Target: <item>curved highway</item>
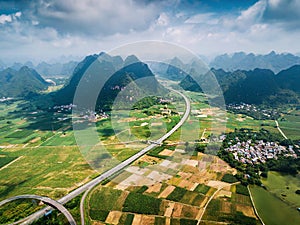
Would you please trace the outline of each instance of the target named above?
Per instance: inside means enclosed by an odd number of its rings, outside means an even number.
[[[68,210],[60,203],[50,198],[41,196],[33,195],[18,195],[20,196],[15,196],[7,199],[0,202],[0,207],[10,202],[20,199],[34,199],[39,200],[55,208],[65,215],[65,216],[68,220],[68,222],[72,225],[76,225],[76,223],[74,219]]]
[[[178,124],[177,124],[168,132],[160,138],[148,146],[129,158],[111,169],[103,173],[99,176],[87,183],[71,192],[65,196],[58,200],[59,203],[64,204],[89,189],[91,189],[97,185],[105,179],[110,177],[119,171],[123,169],[132,163],[152,149],[156,147],[173,134],[176,130],[182,126],[184,122],[188,119],[190,112],[191,108],[189,99],[184,95],[180,92],[172,89],[171,90],[177,93],[183,97],[185,101],[186,107],[185,113],[181,119]],[[22,223],[23,224],[29,224],[34,221],[43,216],[47,209],[43,209],[39,211],[26,218],[26,222]]]

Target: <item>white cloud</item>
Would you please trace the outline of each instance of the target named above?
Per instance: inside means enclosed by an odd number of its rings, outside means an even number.
[[[13,15],[16,17],[21,17],[22,13],[23,12],[17,12]]]
[[[3,14],[1,15],[0,16],[0,24],[4,24],[8,22],[12,22],[12,18],[11,15],[7,15]]]
[[[251,30],[252,28],[251,27],[261,23],[262,17],[264,12],[266,8],[266,4],[265,0],[261,0],[256,3],[252,6],[247,9],[240,12],[240,13],[237,17],[233,16],[228,16],[222,19],[223,26],[229,29],[237,30],[241,32],[246,32]]]
[[[218,24],[219,22],[218,16],[216,14],[212,13],[200,13],[202,14],[197,14],[191,17],[186,20],[185,19],[185,23],[190,24],[210,24],[210,25],[214,24]]]
[[[32,20],[39,22],[39,26],[45,26],[52,27],[61,33],[68,34],[76,34],[99,35],[104,36],[113,34],[117,32],[121,33],[125,33],[131,30],[142,30],[148,28],[152,21],[155,21],[159,16],[160,12],[158,12],[153,4],[148,4],[146,5],[137,3],[132,0],[90,0],[86,1],[78,0],[56,0],[48,1],[42,0],[33,7],[31,14]]]
[[[169,25],[169,18],[166,13],[164,13],[164,12],[160,14],[158,20],[157,18],[156,24],[160,26],[165,26]]]
[[[267,6],[265,11],[264,12],[263,17],[264,21],[268,22],[269,23],[274,23],[282,26],[283,28],[290,29],[300,28],[300,22],[299,24],[300,16],[300,1],[298,0],[266,0],[267,2]]]
[[[288,52],[300,52],[300,45],[293,46],[289,43],[297,43],[300,32],[297,27],[291,32],[283,25],[290,24],[290,20],[279,18],[281,23],[272,21],[284,0],[261,0],[247,9],[233,12],[227,12],[219,14],[215,12],[198,12],[192,14],[188,11],[177,9],[173,11],[160,5],[160,1],[153,3],[141,3],[141,1],[129,0],[112,1],[108,0],[88,0],[84,1],[74,0],[40,0],[33,3],[31,7],[10,15],[0,15],[0,49],[5,56],[14,60],[18,57],[22,57],[27,61],[29,57],[41,59],[48,57],[52,58],[56,56],[73,54],[82,56],[112,49],[118,46],[137,41],[148,40],[159,40],[172,42],[188,48],[196,53],[209,55],[227,52],[243,51],[261,53],[266,53],[272,50]]]
[[[0,24],[3,24],[10,23],[17,19],[18,18],[20,18],[22,14],[21,12],[15,12],[17,13],[6,15],[8,14],[4,14],[0,15]]]

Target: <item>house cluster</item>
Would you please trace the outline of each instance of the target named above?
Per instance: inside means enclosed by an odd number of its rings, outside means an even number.
[[[168,104],[172,103],[173,99],[174,98],[168,99],[166,99],[160,98],[159,101],[160,104]]]
[[[249,141],[243,142],[239,141],[237,137],[237,143],[232,145],[229,141],[230,147],[225,149],[225,151],[227,151],[232,152],[235,158],[235,160],[239,161],[243,163],[252,164],[265,163],[267,160],[272,159],[277,159],[279,155],[280,156],[291,157],[297,158],[297,156],[294,150],[293,151],[293,146],[287,146],[289,147],[279,145],[275,142],[265,142],[262,140],[253,142],[252,140],[247,140]]]
[[[70,111],[77,106],[71,103],[70,104],[64,105],[54,106],[53,109],[57,112],[66,112]]]
[[[82,118],[91,122],[97,122],[98,120],[105,119],[109,117],[109,115],[104,112],[97,113],[91,110],[88,110],[84,115],[83,113]]]
[[[122,91],[126,89],[126,87],[122,87],[118,85],[114,85],[116,86],[113,86],[109,89],[114,90],[118,90]]]
[[[2,97],[1,99],[0,97],[0,102],[4,102],[9,101],[14,99],[10,97]]]
[[[277,110],[275,109],[262,109],[254,105],[249,104],[245,103],[241,103],[237,104],[228,104],[227,107],[230,110],[241,112],[256,113],[262,115],[267,118],[270,118],[278,114]]]

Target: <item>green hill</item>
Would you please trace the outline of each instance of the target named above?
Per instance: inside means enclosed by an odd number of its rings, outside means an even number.
[[[25,66],[21,68],[18,71],[10,68],[8,68],[0,72],[0,97],[19,97],[26,98],[36,94],[37,93],[41,91],[46,89],[49,85],[36,71]]]
[[[284,70],[280,72],[276,75],[276,80],[280,88],[284,89],[288,89],[297,92],[299,95],[300,93],[300,65],[297,65],[293,66],[288,69]]]
[[[300,89],[298,84],[300,83],[300,66],[296,65],[286,70],[281,71],[276,76],[271,70],[265,69],[256,69],[249,71],[238,70],[233,72],[226,72],[221,69],[211,69],[219,83],[224,95],[224,99],[227,104],[232,103],[238,103],[242,102],[252,104],[260,104],[277,105],[289,103],[290,104],[298,104],[300,101]],[[186,76],[180,83],[181,87],[187,90],[194,91],[201,91],[195,81],[190,76]]]
[[[68,104],[73,102],[75,91],[78,99],[81,99],[80,103],[82,108],[94,108],[96,103],[98,110],[103,109],[105,110],[110,109],[114,100],[118,94],[126,89],[127,96],[132,100],[137,99],[143,94],[155,95],[164,93],[166,90],[158,83],[153,74],[146,64],[139,61],[137,57],[132,55],[123,60],[120,56],[115,56],[113,57],[105,53],[100,53],[100,55],[94,55],[86,57],[75,69],[73,75],[65,86],[57,92],[53,94],[53,98],[56,104]],[[131,90],[127,90],[130,83]],[[99,93],[98,97],[93,95]],[[78,88],[82,91],[77,92]],[[146,82],[142,79],[147,79]]]

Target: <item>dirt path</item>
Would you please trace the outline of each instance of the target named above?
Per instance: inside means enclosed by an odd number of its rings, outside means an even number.
[[[208,207],[209,204],[211,200],[215,197],[217,193],[225,187],[226,186],[220,186],[222,187],[219,187],[209,199],[206,204],[202,211],[200,216],[198,220],[197,225],[200,225],[200,223],[205,212],[207,207]],[[228,184],[228,186],[227,185],[226,187],[234,185],[241,183],[239,182],[235,182],[237,183]]]
[[[275,120],[276,126],[278,130],[285,139],[288,139],[286,135],[284,133],[279,126],[279,124],[277,120]]]
[[[22,156],[19,157],[7,164],[0,168],[0,172],[3,168],[4,169],[6,168],[15,162],[21,159],[22,158],[24,157]]]

